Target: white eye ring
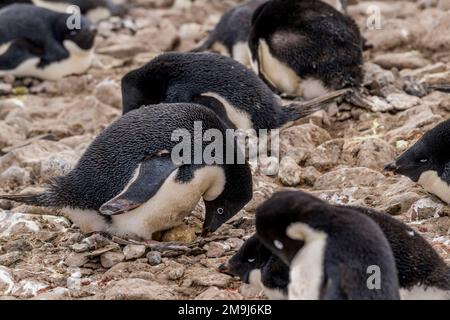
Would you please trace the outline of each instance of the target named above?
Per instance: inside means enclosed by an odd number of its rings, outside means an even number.
[[[218,214],[222,215],[224,213],[224,209],[222,208],[218,208],[217,211]]]
[[[256,260],[253,258],[249,259],[248,258],[248,262],[252,263],[253,262]]]
[[[421,164],[422,163],[424,163],[428,162],[428,159],[420,159]]]
[[[276,249],[277,248],[278,250],[282,250],[284,247],[283,243],[282,242],[278,240],[274,240],[273,243]]]

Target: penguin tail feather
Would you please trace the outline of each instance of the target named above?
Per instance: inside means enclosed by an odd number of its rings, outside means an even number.
[[[209,36],[204,40],[202,41],[196,46],[190,50],[188,51],[193,53],[197,52],[201,52],[206,51],[210,49],[214,42],[214,41],[211,36]]]
[[[310,115],[315,112],[323,109],[329,105],[327,104],[334,101],[340,97],[345,96],[351,92],[351,89],[340,89],[310,100],[300,102],[294,101],[284,107],[294,112],[293,118],[289,119],[290,121],[294,121],[299,119]]]
[[[450,84],[432,84],[434,85],[429,85],[427,86],[428,90],[438,91],[447,92],[445,93],[450,93]]]
[[[0,194],[0,200],[8,200],[29,205],[40,206],[55,206],[55,204],[50,194],[49,194],[45,192],[43,193],[18,194]]]

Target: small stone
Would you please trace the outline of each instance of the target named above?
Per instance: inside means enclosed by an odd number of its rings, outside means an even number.
[[[13,88],[11,84],[5,83],[1,83],[0,81],[0,94],[7,94],[11,93],[11,92]]]
[[[103,253],[100,258],[101,264],[104,268],[110,268],[119,263],[123,261],[125,258],[124,254],[120,252],[113,252],[110,251]]]
[[[89,250],[89,245],[86,243],[77,243],[70,246],[70,248],[74,251],[78,253],[80,253],[85,252]]]
[[[48,287],[49,287],[49,285],[35,280],[30,280],[26,279],[19,282],[13,289],[12,294],[17,297],[25,298],[29,298],[35,296],[39,291]]]
[[[377,171],[368,168],[362,167],[352,167],[350,168],[341,168],[328,172],[317,179],[316,183],[314,185],[314,190],[323,190],[340,189],[354,187],[373,187],[379,185],[385,179],[384,175]]]
[[[4,296],[9,294],[11,293],[14,286],[14,279],[12,275],[12,273],[10,269],[3,266],[0,266],[0,296]]]
[[[308,186],[313,186],[317,180],[321,175],[321,174],[317,169],[312,166],[307,166],[309,167],[304,168],[301,173],[301,179],[304,184]]]
[[[115,82],[110,80],[106,80],[98,84],[94,90],[94,94],[97,99],[103,103],[111,106],[115,108],[120,109],[122,105],[122,99],[120,86]]]
[[[208,287],[215,286],[221,288],[227,288],[232,280],[231,276],[215,271],[214,269],[202,267],[195,267],[188,269],[185,273],[185,277],[192,279],[192,286],[203,286]]]
[[[407,214],[411,221],[433,218],[433,217],[438,218],[440,213],[443,209],[443,205],[434,201],[430,198],[424,198],[415,202],[408,211]]]
[[[142,245],[128,245],[124,247],[123,252],[124,255],[126,260],[135,259],[142,257],[145,253],[146,249],[146,246]]]
[[[82,240],[82,242],[87,244],[88,245],[90,250],[93,249],[99,249],[104,247],[110,244],[112,242],[103,236],[95,233],[95,234],[92,235]]]
[[[185,267],[182,265],[178,263],[174,262],[172,262],[168,267],[167,275],[168,279],[173,281],[176,280],[177,280],[183,277],[185,271]]]
[[[195,230],[192,228],[184,224],[175,227],[171,229],[170,229],[163,234],[161,241],[164,242],[171,242],[192,243],[196,238]]]
[[[82,266],[89,261],[88,257],[81,253],[70,253],[66,258],[64,262],[67,266],[72,267],[80,267]]]
[[[236,238],[230,238],[225,241],[225,242],[231,249],[236,250],[237,250],[243,245],[244,241],[242,239]]]
[[[411,51],[407,52],[378,54],[372,61],[377,64],[386,69],[396,68],[401,69],[412,69],[421,68],[431,63],[426,59],[425,59],[419,51]]]
[[[285,157],[281,158],[280,166],[278,174],[278,177],[283,185],[288,186],[295,186],[299,184],[300,184],[301,178],[301,169],[295,161],[295,160],[290,157]]]
[[[156,251],[149,251],[146,256],[150,265],[155,266],[161,264],[162,260],[162,257],[160,252]]]
[[[197,296],[194,300],[241,300],[243,299],[242,295],[236,292],[228,290],[222,290],[216,287],[211,287],[206,290]]]
[[[225,253],[227,251],[231,249],[230,246],[227,245],[219,242],[210,242],[207,249],[206,256],[210,258],[215,258],[222,257]]]
[[[7,267],[12,265],[21,260],[23,255],[24,254],[18,251],[12,251],[14,252],[9,252],[0,256],[0,265],[7,266]]]

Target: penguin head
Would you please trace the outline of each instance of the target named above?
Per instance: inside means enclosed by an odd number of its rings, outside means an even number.
[[[88,50],[93,47],[97,30],[95,26],[89,19],[82,15],[80,17],[79,22],[79,26],[75,23],[73,27],[69,21],[71,17],[70,15],[62,15],[61,18],[57,19],[56,23],[54,27],[54,31],[57,39],[61,42],[68,40],[76,44],[80,49],[84,50]]]
[[[224,165],[223,167],[225,171],[225,184],[222,193],[214,199],[209,201],[204,199],[205,207],[205,217],[202,235],[204,236],[211,232],[215,231],[223,224],[240,211],[252,198],[252,181],[251,172],[248,164],[236,164],[234,165]]]
[[[257,270],[262,268],[270,259],[272,252],[263,245],[255,235],[254,235],[245,242],[238,251],[227,263],[223,264],[219,267],[219,271],[225,273],[230,274],[234,276],[238,276],[244,283],[249,283],[250,274],[253,270]]]
[[[445,121],[429,131],[411,147],[402,154],[392,163],[388,164],[385,168],[385,170],[400,174],[408,177],[413,181],[418,182],[422,174],[429,171],[436,172],[439,177],[443,174],[447,163],[450,159],[450,144],[449,140],[450,136],[450,121]]]
[[[261,242],[283,261],[288,266],[302,247],[304,244],[303,238],[293,236],[290,229],[298,223],[309,224],[313,221],[318,222],[322,219],[326,222],[322,214],[328,211],[327,205],[322,201],[309,194],[299,191],[286,191],[277,193],[257,208],[256,217],[256,227],[257,235]]]

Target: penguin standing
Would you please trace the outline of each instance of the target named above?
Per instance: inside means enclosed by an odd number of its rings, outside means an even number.
[[[240,63],[230,58],[216,54],[208,53],[165,53],[158,56],[142,67],[126,74],[122,79],[123,114],[145,105],[163,102],[171,103],[180,102],[194,102],[202,104],[210,108],[230,126],[240,129],[273,129],[312,113],[320,108],[320,104],[311,104],[310,107],[304,104],[294,102],[287,106],[282,106],[281,102],[257,75]],[[336,92],[337,96],[343,92]],[[336,98],[330,95],[330,99]]]
[[[219,266],[219,271],[228,274],[239,277],[243,282],[263,291],[266,296],[271,300],[285,300],[288,298],[287,293],[287,289],[289,282],[289,267],[260,242],[258,238],[254,235],[245,242],[238,251],[228,262]]]
[[[202,43],[191,51],[196,52],[210,50],[232,58],[247,66],[250,66],[248,39],[250,33],[252,16],[257,7],[269,0],[251,0],[230,9],[230,10],[223,14],[220,20],[214,29]]]
[[[293,191],[276,194],[257,209],[256,218],[257,236],[267,247],[290,267],[290,282],[288,288],[289,299],[324,300],[348,300],[399,299],[399,290],[396,266],[391,248],[382,231],[374,221],[362,214],[344,207],[331,207],[322,201],[306,193]]]
[[[427,191],[434,194],[444,201],[450,204],[450,119],[441,123],[431,130],[427,132],[411,147],[407,150],[394,161],[386,166],[385,170],[400,174],[406,176],[423,187]]]
[[[0,10],[0,75],[11,74],[17,76],[27,76],[50,80],[57,80],[67,75],[83,73],[90,67],[94,54],[93,50],[96,30],[89,20],[82,16],[80,18],[80,28],[71,29],[67,23],[71,16],[31,5],[23,4],[14,4]]]
[[[91,21],[96,22],[107,18],[110,16],[122,16],[125,12],[124,7],[120,4],[118,4],[111,0],[3,0],[0,4],[0,8],[7,5],[17,3],[31,4],[36,6],[63,13],[68,13],[68,8],[71,6],[77,6],[82,14],[88,17]]]
[[[206,214],[202,233],[213,232],[240,210],[252,198],[252,182],[250,169],[247,163],[240,164],[236,162],[228,164],[219,161],[208,163],[204,155],[208,150],[225,156],[227,144],[221,145],[212,151],[202,138],[209,128],[218,131],[225,137],[226,127],[211,110],[197,104],[174,104],[149,106],[131,112],[117,120],[104,130],[89,146],[73,170],[66,175],[55,179],[43,193],[19,195],[1,195],[0,198],[33,205],[60,208],[84,232],[105,232],[116,235],[150,240],[154,232],[165,230],[181,223],[197,204],[200,198],[204,198]],[[183,135],[182,146],[174,140],[173,134],[180,131]],[[201,131],[196,130],[197,122],[201,122]],[[197,159],[200,151],[201,160]]]
[[[343,14],[331,6],[319,0],[273,0],[262,5],[255,11],[252,21],[252,29],[249,39],[252,67],[264,80],[268,84],[276,91],[309,99],[323,95],[330,91],[345,88],[359,88],[363,80],[362,63],[362,40],[359,29],[353,19]]]

